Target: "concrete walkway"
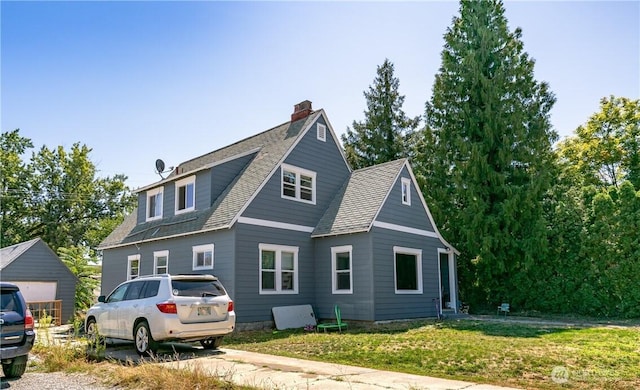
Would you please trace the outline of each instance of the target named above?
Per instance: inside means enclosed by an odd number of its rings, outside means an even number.
[[[398,389],[405,390],[442,390],[446,389],[459,390],[496,390],[512,388],[481,384],[464,381],[452,380],[351,366],[305,360],[224,348],[217,350],[206,350],[192,344],[172,343],[161,344],[161,349],[155,358],[142,358],[137,355],[131,342],[116,340],[111,340],[112,344],[104,350],[106,358],[134,364],[144,362],[175,368],[197,370],[229,382],[269,390],[325,389],[372,390]],[[68,336],[64,333],[52,332],[51,341],[57,342],[59,338]],[[40,342],[45,342],[41,336]]]
[[[216,354],[160,364],[170,367],[184,369],[196,369],[236,384],[256,387],[269,390],[320,389],[341,389],[358,390],[371,389],[375,390],[390,389],[417,390],[430,389],[439,390],[448,389],[487,390],[510,389],[505,387],[476,384],[470,382],[451,380],[350,366],[326,363],[269,355],[223,348]]]

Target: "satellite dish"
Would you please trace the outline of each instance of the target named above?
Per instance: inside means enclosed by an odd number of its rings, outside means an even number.
[[[159,159],[158,158],[155,162],[156,171],[159,173],[161,173],[163,172],[165,168],[165,164],[163,160]]]
[[[163,180],[164,178],[165,177],[161,174],[166,173],[172,171],[174,167],[172,166],[165,170],[165,164],[163,160],[159,159],[157,159],[155,163],[156,170],[156,174],[157,172]]]

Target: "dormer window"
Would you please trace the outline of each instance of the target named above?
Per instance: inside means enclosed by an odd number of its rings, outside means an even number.
[[[402,204],[407,205],[411,205],[411,183],[410,179],[406,178],[402,178],[401,180],[402,186]]]
[[[326,126],[322,124],[318,123],[317,126],[317,139],[321,141],[326,142]]]
[[[192,176],[176,181],[175,186],[175,214],[179,214],[181,213],[195,210],[195,176]]]
[[[283,164],[281,168],[282,176],[282,189],[281,194],[282,198],[291,199],[309,203],[315,204],[315,191],[316,173],[289,165]]]
[[[150,221],[162,218],[163,204],[163,187],[160,187],[147,191],[147,205],[146,220]]]

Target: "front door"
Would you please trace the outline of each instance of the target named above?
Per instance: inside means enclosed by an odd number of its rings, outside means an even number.
[[[441,298],[441,309],[448,309],[451,299],[450,271],[449,266],[449,253],[439,253],[440,268],[440,272]]]

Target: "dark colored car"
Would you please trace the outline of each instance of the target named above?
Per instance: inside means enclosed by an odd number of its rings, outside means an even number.
[[[27,365],[28,355],[33,346],[35,340],[34,323],[34,319],[18,287],[13,283],[0,282],[1,295],[0,304],[0,359],[5,377],[10,378],[14,378],[22,376],[25,371]]]

